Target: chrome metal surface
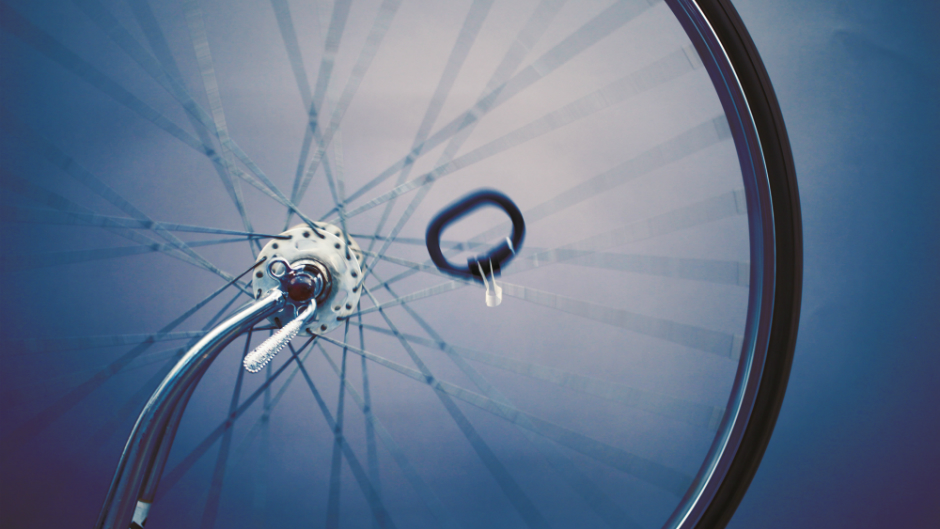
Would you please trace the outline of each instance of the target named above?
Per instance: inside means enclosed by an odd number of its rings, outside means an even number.
[[[256,296],[273,288],[284,288],[283,280],[291,269],[296,270],[304,268],[313,276],[322,276],[322,290],[315,295],[317,312],[314,317],[315,322],[305,329],[309,335],[326,333],[338,327],[343,319],[354,312],[361,294],[358,284],[362,276],[363,254],[357,242],[335,225],[322,222],[314,222],[320,232],[315,232],[306,224],[298,225],[280,234],[279,238],[269,241],[258,254],[258,260],[267,259],[274,261],[262,273],[253,275],[252,288]],[[292,306],[270,316],[271,321],[278,327],[282,327],[297,316]],[[287,263],[289,269],[272,271],[279,262]]]
[[[302,328],[314,318],[317,306],[315,301],[311,301],[308,304],[297,308],[298,315],[290,322],[271,336],[244,358],[243,364],[246,370],[252,373],[258,373],[270,362],[279,351],[289,344],[291,340],[297,336]]]
[[[139,416],[126,445],[95,528],[102,529],[123,529],[129,527],[144,486],[152,493],[156,490],[163,464],[172,444],[176,426],[191,392],[218,354],[234,339],[260,321],[283,307],[286,297],[282,291],[274,289],[243,308],[214,328],[190,349],[170,372],[150,398]]]

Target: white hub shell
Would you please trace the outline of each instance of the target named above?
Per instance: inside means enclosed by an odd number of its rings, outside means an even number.
[[[293,266],[296,262],[306,260],[318,261],[327,268],[331,276],[329,297],[318,304],[314,318],[305,330],[308,334],[324,334],[339,326],[342,319],[356,311],[361,292],[357,287],[362,276],[361,266],[363,255],[360,247],[353,239],[349,239],[350,259],[346,259],[346,241],[341,230],[332,224],[314,222],[323,238],[319,236],[306,224],[297,225],[280,234],[291,239],[273,239],[266,244],[258,256],[258,260],[266,258],[266,263],[276,258],[284,259]],[[252,285],[256,298],[274,288],[280,288],[280,281],[272,276],[265,265],[260,265],[253,276]],[[282,326],[295,318],[293,305],[288,307],[269,318],[275,325]]]

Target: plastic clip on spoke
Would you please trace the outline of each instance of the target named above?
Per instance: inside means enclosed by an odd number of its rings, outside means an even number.
[[[476,262],[477,266],[483,279],[483,281],[486,291],[485,300],[488,307],[494,307],[499,305],[502,300],[502,288],[497,283],[492,267],[492,263],[490,263],[490,271],[491,279],[489,283],[486,280],[485,274],[479,261]]]
[[[481,283],[487,288],[487,305],[492,307],[498,305],[501,300],[501,290],[496,284],[495,277],[516,255],[521,250],[525,234],[525,223],[521,212],[514,202],[505,195],[497,191],[485,189],[471,193],[443,209],[429,224],[426,234],[426,242],[430,258],[441,272],[456,277]],[[491,205],[501,208],[509,217],[513,225],[511,234],[502,242],[487,252],[468,259],[466,266],[456,266],[444,257],[440,244],[441,234],[447,226],[481,207]],[[492,289],[487,281],[484,268],[488,268],[492,283]]]

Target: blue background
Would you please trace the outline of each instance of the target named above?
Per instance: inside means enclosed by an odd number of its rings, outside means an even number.
[[[940,410],[940,303],[940,229],[938,210],[940,163],[938,30],[940,26],[940,2],[795,1],[781,2],[738,0],[736,6],[760,52],[772,80],[788,128],[800,187],[804,228],[804,291],[800,330],[788,392],[764,460],[729,528],[862,527],[936,527],[940,516]]]

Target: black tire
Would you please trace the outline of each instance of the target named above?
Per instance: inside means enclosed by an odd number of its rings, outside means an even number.
[[[720,69],[726,67],[732,70],[738,81],[760,142],[760,153],[766,170],[772,206],[775,247],[775,266],[773,311],[763,369],[749,415],[738,419],[732,429],[740,431],[739,443],[730,452],[722,455],[718,466],[724,468],[723,475],[710,477],[705,493],[696,498],[691,497],[692,488],[666,527],[720,528],[727,525],[753,479],[772,434],[783,400],[789,376],[798,329],[802,284],[802,232],[799,197],[792,153],[781,111],[769,77],[754,43],[737,12],[728,0],[666,0],[705,61],[717,42],[725,53],[727,64],[706,64],[717,91],[722,94]],[[733,103],[724,97],[722,101],[728,114]],[[707,478],[701,473],[697,479]]]

